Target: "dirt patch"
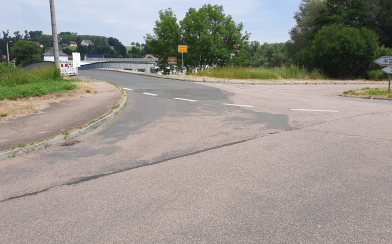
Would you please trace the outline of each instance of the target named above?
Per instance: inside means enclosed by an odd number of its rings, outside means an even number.
[[[0,101],[0,122],[6,121],[10,119],[40,112],[50,106],[50,103],[54,103],[59,102],[65,99],[71,99],[84,97],[93,95],[95,92],[94,88],[91,83],[85,81],[81,81],[76,83],[77,89],[64,93],[60,93],[50,94],[39,97],[30,97],[14,100],[9,100],[7,99]]]

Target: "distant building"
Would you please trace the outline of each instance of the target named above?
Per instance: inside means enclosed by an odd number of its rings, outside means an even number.
[[[44,61],[49,61],[54,62],[54,54],[52,50],[49,50],[47,51],[43,54],[41,56],[41,60]],[[64,62],[68,61],[68,55],[64,53],[61,51],[59,51],[59,58],[60,62]]]
[[[2,55],[2,60],[6,60],[7,58],[7,56],[6,55]]]
[[[70,42],[69,46],[72,47],[77,47],[78,46],[76,42],[74,41],[70,41]]]
[[[82,40],[81,45],[83,46],[87,46],[94,45],[94,43],[90,40]]]
[[[88,60],[92,61],[94,60],[103,59],[104,57],[104,55],[102,54],[85,54],[84,59],[84,60]]]

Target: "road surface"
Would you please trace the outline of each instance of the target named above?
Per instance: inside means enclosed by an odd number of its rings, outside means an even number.
[[[84,71],[83,75],[112,82],[126,90],[129,97],[129,105],[113,122],[77,139],[80,143],[67,147],[58,146],[0,162],[0,239],[2,243],[392,243],[392,155],[391,146],[392,105],[390,101],[353,99],[336,96],[344,91],[363,87],[365,85],[259,85],[194,83],[104,71]]]

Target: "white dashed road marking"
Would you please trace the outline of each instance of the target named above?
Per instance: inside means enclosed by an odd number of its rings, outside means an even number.
[[[243,107],[252,108],[255,106],[248,105],[234,104],[223,103],[223,105],[230,106]]]
[[[123,88],[124,90],[133,91],[133,89],[127,88]]]
[[[157,94],[147,93],[143,93],[144,95],[153,96],[159,96]]]
[[[191,102],[197,102],[197,100],[194,100],[182,98],[174,98],[174,100],[188,101]]]
[[[290,109],[293,111],[301,111],[316,112],[326,112],[337,113],[340,111],[334,110],[321,110],[305,109]]]

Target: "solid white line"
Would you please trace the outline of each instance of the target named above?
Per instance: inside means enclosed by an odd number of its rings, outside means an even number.
[[[125,90],[133,91],[133,89],[127,88],[122,88]]]
[[[195,102],[198,100],[194,100],[182,98],[174,98],[174,100],[188,101],[191,102]]]
[[[143,93],[144,95],[153,96],[159,96],[157,94],[147,93]]]
[[[223,105],[230,106],[245,107],[249,108],[253,108],[255,106],[247,105],[233,104],[223,103]]]
[[[340,111],[334,110],[320,110],[304,109],[290,109],[293,111],[302,111],[317,112],[328,112],[337,113]]]

